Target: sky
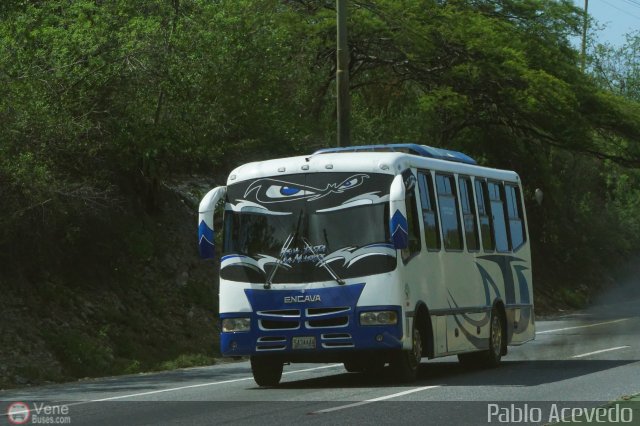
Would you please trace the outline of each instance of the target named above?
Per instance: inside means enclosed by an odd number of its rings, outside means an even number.
[[[618,47],[625,43],[624,34],[634,31],[640,30],[640,0],[588,0],[588,13],[601,24],[605,24],[607,28],[597,33],[598,42],[607,42]],[[573,0],[578,7],[584,8],[585,0]]]

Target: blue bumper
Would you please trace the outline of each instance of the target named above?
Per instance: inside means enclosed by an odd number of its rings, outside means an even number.
[[[389,305],[360,307],[356,306],[365,284],[352,284],[343,286],[309,290],[244,290],[252,308],[251,313],[224,313],[220,315],[221,320],[228,318],[249,317],[251,324],[250,332],[222,332],[220,338],[222,356],[274,355],[279,354],[286,358],[313,354],[315,358],[322,358],[324,353],[328,359],[340,353],[400,349],[402,345],[402,319],[400,306]],[[379,326],[361,326],[359,320],[361,311],[396,311],[398,324]]]

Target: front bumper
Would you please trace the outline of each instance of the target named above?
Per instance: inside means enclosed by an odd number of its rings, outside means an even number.
[[[223,356],[237,356],[277,354],[294,354],[301,355],[312,352],[318,355],[327,354],[327,359],[332,358],[331,354],[339,352],[382,350],[398,349],[402,348],[402,321],[400,306],[368,306],[366,307],[338,307],[297,309],[277,310],[254,312],[250,314],[251,330],[246,332],[222,332],[220,336],[221,350]],[[398,323],[393,325],[360,326],[359,322],[360,313],[366,311],[380,311],[382,310],[392,310],[397,313]],[[304,349],[294,348],[294,341],[302,338],[308,338]],[[221,314],[221,318],[247,317],[247,313]]]

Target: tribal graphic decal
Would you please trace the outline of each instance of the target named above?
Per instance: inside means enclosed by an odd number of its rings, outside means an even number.
[[[388,244],[373,244],[359,248],[351,247],[346,247],[335,251],[325,256],[322,247],[324,246],[316,246],[312,248],[315,254],[311,255],[312,252],[306,249],[290,248],[283,255],[282,259],[278,259],[274,257],[262,254],[258,255],[258,259],[242,255],[230,255],[224,256],[221,260],[221,270],[231,265],[240,266],[245,266],[255,270],[265,273],[265,266],[267,265],[280,263],[280,267],[290,269],[293,265],[301,263],[313,263],[318,267],[331,262],[342,260],[342,266],[348,268],[357,262],[369,256],[386,256],[395,257],[396,252],[392,245]]]
[[[502,295],[498,287],[488,271],[479,263],[475,263],[481,276],[485,295],[485,306],[491,307],[493,299],[491,293],[493,292],[496,298],[504,297],[507,308],[516,303],[515,296],[515,284],[513,275],[514,271],[517,278],[521,304],[525,305],[530,303],[529,287],[523,271],[527,269],[525,266],[512,264],[524,260],[519,258],[511,256],[487,255],[478,258],[496,263],[500,268],[504,285],[504,295]],[[459,328],[468,340],[477,348],[482,349],[486,348],[486,341],[479,339],[465,328],[465,325],[473,327],[482,327],[487,325],[490,319],[491,312],[487,311],[482,319],[474,320],[465,314],[455,314],[454,318]],[[531,308],[518,309],[519,313],[518,323],[524,327],[516,330],[508,326],[507,342],[511,342],[513,334],[522,334],[526,332],[530,323],[532,312]],[[449,290],[449,308],[461,308]]]
[[[238,204],[226,203],[225,208],[236,212],[251,212],[263,214],[275,215],[282,216],[291,215],[291,212],[281,212],[269,210],[268,208],[257,203],[245,200],[238,200]]]
[[[485,260],[493,262],[500,267],[504,284],[504,300],[505,304],[510,305],[516,303],[515,296],[515,285],[512,270],[512,262],[521,262],[524,260],[513,256],[491,255],[479,256],[479,259]],[[477,263],[483,277],[483,283],[485,286],[485,293],[487,293],[487,289],[486,280],[493,287],[499,297],[501,296],[498,292],[495,284],[486,270]],[[521,272],[518,276],[520,289],[527,289],[529,288]],[[528,290],[525,292],[528,300]]]
[[[370,177],[366,174],[356,174],[348,177],[339,183],[327,184],[325,188],[320,188],[289,182],[282,180],[268,178],[260,179],[252,183],[247,189],[244,195],[245,198],[254,191],[255,200],[261,203],[277,203],[293,201],[305,199],[312,201],[317,200],[333,193],[342,193],[362,185],[365,179]]]
[[[280,267],[287,269],[291,268],[290,264],[285,263],[274,257],[266,255],[258,255],[258,259],[255,259],[249,256],[239,255],[228,255],[221,258],[221,270],[231,265],[245,266],[263,273],[266,273],[265,266],[269,264],[276,264],[280,263]]]
[[[323,258],[317,265],[318,266],[339,260],[343,260],[343,266],[348,268],[360,260],[370,256],[386,256],[395,257],[396,252],[391,244],[372,244],[360,248],[352,247],[347,247],[334,251]]]
[[[389,194],[382,196],[376,195],[380,192],[378,191],[358,195],[344,202],[340,205],[333,207],[317,210],[316,213],[323,213],[340,210],[344,209],[363,205],[376,204],[388,202],[389,198]]]
[[[275,270],[273,282],[277,284],[308,282],[333,279],[329,267],[341,279],[351,278],[388,272],[397,267],[396,252],[390,244],[389,219],[389,190],[394,176],[389,174],[361,172],[318,172],[320,171],[258,178],[233,183],[228,186],[225,209],[223,257],[220,272],[222,279],[240,282],[262,282]]]

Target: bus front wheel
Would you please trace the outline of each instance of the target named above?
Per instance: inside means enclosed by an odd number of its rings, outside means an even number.
[[[363,360],[350,360],[344,362],[344,366],[347,371],[351,373],[363,373],[371,375],[379,375],[383,370],[385,365],[385,361],[374,356],[373,356]]]
[[[255,382],[260,386],[275,386],[279,384],[283,370],[283,362],[272,359],[268,357],[260,357],[252,356],[250,361],[253,375]]]
[[[415,381],[417,377],[418,368],[420,364],[422,356],[422,337],[414,322],[412,329],[412,349],[408,350],[404,350],[396,354],[391,364],[394,373],[399,380],[403,382],[408,382]]]

